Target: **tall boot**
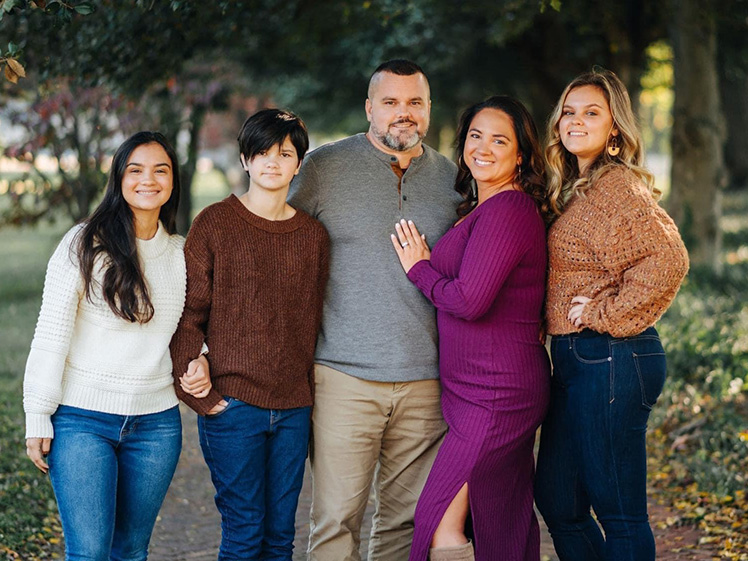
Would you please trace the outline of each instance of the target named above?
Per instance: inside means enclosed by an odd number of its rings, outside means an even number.
[[[430,561],[475,561],[473,544],[469,541],[465,544],[456,546],[433,548],[430,549],[429,556]]]

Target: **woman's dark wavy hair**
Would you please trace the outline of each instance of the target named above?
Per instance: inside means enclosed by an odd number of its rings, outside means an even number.
[[[131,322],[147,323],[155,314],[137,252],[133,213],[122,193],[122,181],[130,155],[139,146],[154,143],[161,145],[171,161],[173,184],[171,196],[159,211],[159,219],[169,234],[176,233],[176,216],[180,193],[178,159],[174,150],[164,136],[159,132],[141,131],[128,138],[117,150],[114,156],[103,200],[87,220],[79,233],[76,246],[80,270],[84,283],[86,298],[91,301],[95,286],[100,284],[101,294],[115,315]],[[94,278],[94,269],[99,258],[105,272],[100,283]]]
[[[545,185],[545,167],[538,138],[537,128],[530,114],[521,102],[509,96],[497,95],[469,107],[462,113],[458,125],[456,143],[456,151],[458,170],[454,189],[463,197],[463,201],[457,208],[458,217],[464,217],[478,204],[477,192],[473,185],[473,176],[464,161],[463,154],[467,136],[472,121],[479,112],[488,108],[500,110],[510,117],[518,144],[518,153],[521,157],[521,165],[518,170],[515,180],[524,191],[533,197],[543,217],[546,221],[550,218],[550,214]]]

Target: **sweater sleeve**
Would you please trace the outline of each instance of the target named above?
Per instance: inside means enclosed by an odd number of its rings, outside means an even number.
[[[204,415],[223,398],[214,388],[203,398],[195,398],[182,390],[178,380],[187,370],[189,362],[200,355],[207,336],[207,327],[211,309],[214,259],[207,231],[203,226],[203,221],[195,220],[185,242],[185,259],[187,275],[187,286],[184,310],[176,331],[171,340],[170,349],[173,364],[173,374],[177,396],[199,414]],[[207,357],[210,363],[210,353]]]
[[[45,278],[41,308],[25,370],[23,388],[27,438],[50,438],[54,436],[51,417],[59,405],[62,395],[62,378],[76,320],[79,302],[83,295],[83,282],[73,248],[78,228],[73,228],[63,239],[50,259]]]
[[[613,278],[619,279],[617,290],[606,290],[594,296],[584,309],[581,324],[598,332],[608,333],[616,337],[624,337],[638,334],[658,320],[672,302],[688,269],[689,264],[687,251],[673,222],[643,188],[634,191],[620,185],[617,194],[626,204],[626,209],[615,216],[606,224],[597,224],[597,230],[590,237],[590,242],[596,256]]]
[[[305,212],[314,218],[317,218],[319,213],[320,186],[319,175],[315,163],[310,154],[305,159],[298,174],[293,180],[290,189],[290,193],[288,201],[290,205]]]
[[[471,321],[479,319],[490,309],[507,277],[518,264],[528,249],[527,237],[523,236],[529,215],[526,208],[496,200],[491,208],[483,209],[481,216],[477,217],[472,226],[457,277],[451,278],[441,275],[427,259],[416,263],[408,273],[408,277],[438,309],[465,320]]]
[[[315,323],[315,333],[318,333],[321,325],[327,282],[329,278],[329,262],[330,258],[329,251],[329,236],[326,230],[323,229],[323,235],[320,244],[319,268],[317,278],[317,300],[315,308],[316,312]],[[308,376],[312,399],[314,399],[315,388],[314,369],[314,364],[312,364],[309,371]]]

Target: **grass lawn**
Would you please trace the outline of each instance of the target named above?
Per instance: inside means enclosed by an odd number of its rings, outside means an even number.
[[[0,324],[2,331],[0,342],[0,551],[13,560],[13,552],[21,553],[23,559],[48,558],[59,552],[60,530],[56,517],[56,508],[48,478],[40,474],[25,456],[24,437],[24,419],[21,400],[23,372],[40,305],[46,262],[66,229],[66,226],[47,226],[39,229],[22,228],[0,231]]]

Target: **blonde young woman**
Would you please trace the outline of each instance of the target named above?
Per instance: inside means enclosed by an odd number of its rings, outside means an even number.
[[[654,325],[675,297],[688,268],[688,255],[674,223],[657,204],[652,175],[644,168],[642,143],[625,87],[613,72],[600,70],[578,76],[565,89],[550,120],[547,157],[549,198],[556,217],[548,233],[549,263],[546,308],[547,333],[552,336],[551,351],[554,372],[549,413],[543,425],[536,477],[536,501],[550,531],[560,560],[654,561],[656,548],[647,517],[645,432],[650,411],[662,389],[666,373],[665,355]],[[591,507],[603,529],[592,518]]]

